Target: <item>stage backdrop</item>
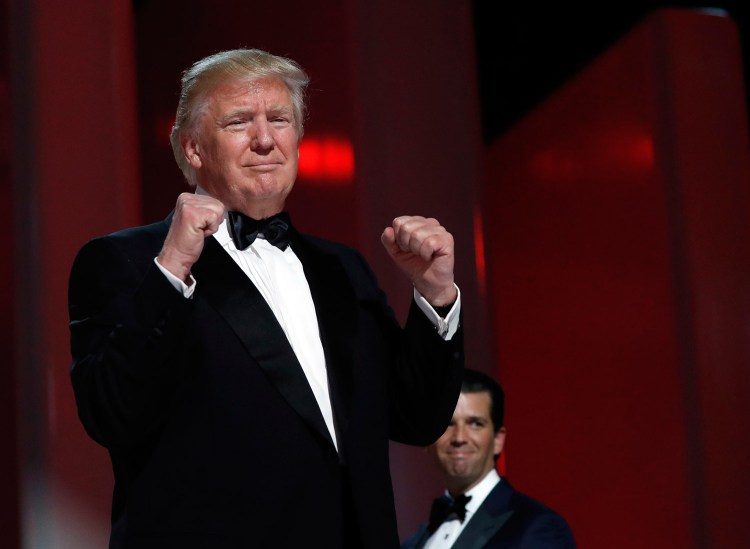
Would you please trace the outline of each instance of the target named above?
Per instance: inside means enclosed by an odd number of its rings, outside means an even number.
[[[483,205],[493,334],[501,379],[507,391],[507,472],[514,485],[560,510],[569,519],[581,548],[629,549],[635,547],[732,548],[746,545],[746,516],[750,506],[750,342],[748,331],[750,323],[750,161],[739,43],[735,23],[718,13],[665,9],[652,15],[499,140],[488,151]]]

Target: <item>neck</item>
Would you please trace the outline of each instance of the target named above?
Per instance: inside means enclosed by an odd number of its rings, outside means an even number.
[[[257,220],[260,220],[268,218],[283,211],[285,203],[276,201],[253,201],[251,202],[246,202],[242,204],[226,205],[228,209],[242,213],[247,216]]]
[[[490,469],[480,476],[480,477],[469,482],[448,478],[446,482],[447,490],[451,497],[455,498],[466,493],[483,481],[492,470]]]

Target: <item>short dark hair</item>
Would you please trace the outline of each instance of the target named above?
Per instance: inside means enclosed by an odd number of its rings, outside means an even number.
[[[496,434],[504,425],[504,390],[496,380],[486,374],[476,370],[464,368],[461,393],[480,393],[485,392],[489,394],[490,398],[490,416],[493,423],[493,429]]]

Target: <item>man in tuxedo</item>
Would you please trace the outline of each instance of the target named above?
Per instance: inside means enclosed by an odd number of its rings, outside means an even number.
[[[447,486],[445,494],[434,501],[429,522],[421,525],[417,532],[402,544],[402,549],[431,549],[451,547],[457,549],[574,549],[576,545],[571,531],[565,520],[557,513],[541,503],[515,490],[506,479],[499,476],[495,468],[496,461],[503,449],[506,434],[503,422],[504,410],[504,391],[496,381],[481,372],[465,368],[459,399],[451,421],[445,432],[430,448]]]
[[[388,459],[388,440],[417,445],[430,445],[445,429],[458,396],[463,359],[459,293],[453,279],[454,245],[452,236],[436,220],[417,216],[398,216],[380,237],[388,254],[414,285],[412,305],[404,327],[398,324],[362,255],[345,246],[296,232],[283,206],[295,180],[304,118],[307,75],[294,61],[259,50],[227,50],[200,60],[185,72],[171,140],[176,160],[195,192],[181,194],[167,220],[92,239],[77,254],[70,277],[69,298],[72,363],[71,377],[80,419],[89,435],[108,450],[115,475],[110,548],[376,548],[399,547]]]

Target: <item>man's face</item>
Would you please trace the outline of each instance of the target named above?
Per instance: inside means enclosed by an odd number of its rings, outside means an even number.
[[[502,428],[498,433],[494,433],[490,412],[490,395],[486,392],[479,393],[461,393],[450,424],[443,435],[430,447],[444,475],[448,489],[454,495],[463,493],[475,486],[495,465],[494,456],[502,451],[506,432]]]
[[[237,210],[257,218],[267,217],[282,210],[286,198],[293,186],[297,173],[299,136],[290,94],[283,82],[275,78],[265,78],[251,82],[233,79],[220,84],[208,93],[197,115],[193,128],[185,134],[182,144],[186,157],[195,171],[198,184],[211,195],[223,202],[228,209]]]

